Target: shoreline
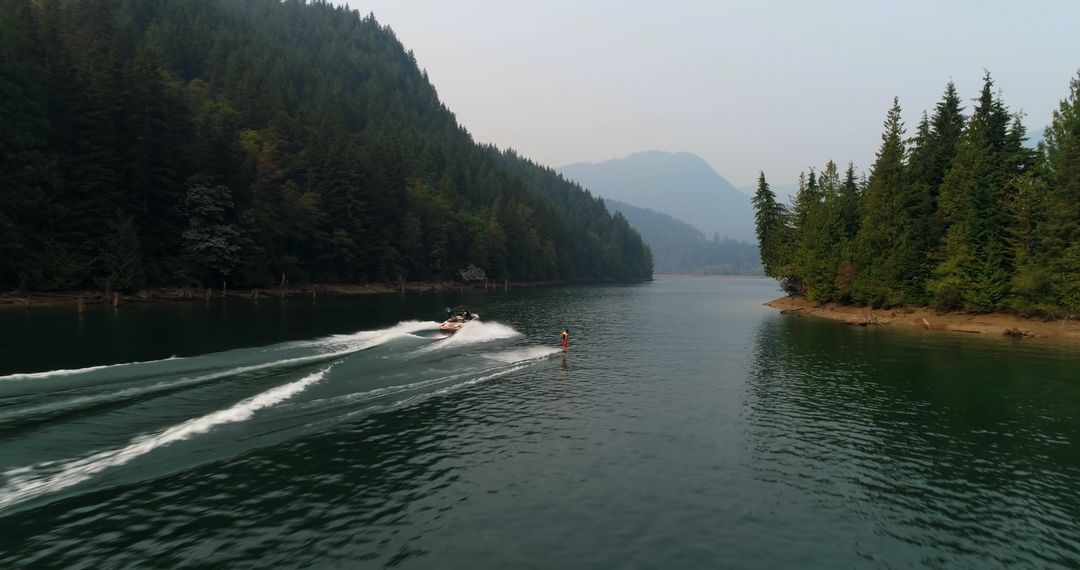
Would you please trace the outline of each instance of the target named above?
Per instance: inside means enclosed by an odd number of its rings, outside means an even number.
[[[974,314],[957,312],[940,313],[930,308],[905,306],[876,310],[865,307],[832,303],[819,304],[798,296],[784,296],[763,304],[784,314],[811,316],[833,320],[856,326],[881,326],[916,330],[970,333],[1002,337],[1080,340],[1080,322],[1074,320],[1052,321],[1003,313]]]
[[[303,297],[387,294],[462,292],[466,290],[503,291],[519,288],[549,287],[582,283],[577,281],[502,282],[472,283],[467,284],[447,281],[419,281],[394,283],[357,283],[309,284],[284,287],[271,287],[227,289],[208,289],[192,287],[150,287],[134,292],[107,293],[101,290],[76,290],[56,292],[31,291],[23,293],[0,293],[0,311],[18,309],[28,310],[44,308],[73,307],[81,312],[89,305],[119,306],[131,304],[150,304],[192,302],[228,299],[237,300],[281,299]]]

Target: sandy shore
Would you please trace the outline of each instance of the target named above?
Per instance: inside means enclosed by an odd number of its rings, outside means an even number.
[[[787,314],[812,316],[842,321],[848,324],[863,326],[883,326],[936,331],[948,331],[1000,336],[1007,335],[1021,337],[1065,339],[1080,339],[1080,321],[1049,321],[1000,313],[976,314],[950,312],[940,313],[926,307],[898,307],[889,309],[875,310],[864,307],[831,303],[825,304],[813,303],[802,297],[785,296],[764,304]]]

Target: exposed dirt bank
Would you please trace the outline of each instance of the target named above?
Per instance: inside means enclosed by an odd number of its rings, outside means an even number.
[[[831,303],[823,304],[813,303],[802,297],[786,296],[764,303],[786,314],[814,316],[842,321],[850,325],[865,326],[883,326],[925,330],[973,333],[998,336],[1068,339],[1080,339],[1080,323],[1074,320],[1056,321],[1024,317],[1001,313],[977,314],[949,312],[940,313],[926,307],[900,307],[876,310],[864,307]]]

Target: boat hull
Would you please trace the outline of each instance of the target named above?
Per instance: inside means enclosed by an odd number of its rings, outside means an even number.
[[[439,329],[443,332],[452,333],[456,332],[468,323],[466,322],[445,322],[440,325]]]

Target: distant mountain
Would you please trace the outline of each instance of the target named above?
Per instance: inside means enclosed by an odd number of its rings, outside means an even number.
[[[698,156],[687,152],[674,153],[657,151],[646,151],[599,163],[578,163],[555,169],[568,178],[577,182],[599,196],[658,211],[687,222],[709,235],[714,233],[740,240],[754,241],[754,215],[749,196],[739,191]]]
[[[758,248],[754,243],[729,239],[709,239],[698,229],[686,223],[650,209],[640,208],[612,199],[604,199],[605,204],[612,214],[621,213],[649,246],[653,255],[654,271],[661,273],[684,273],[718,275],[762,275],[762,270]]]

